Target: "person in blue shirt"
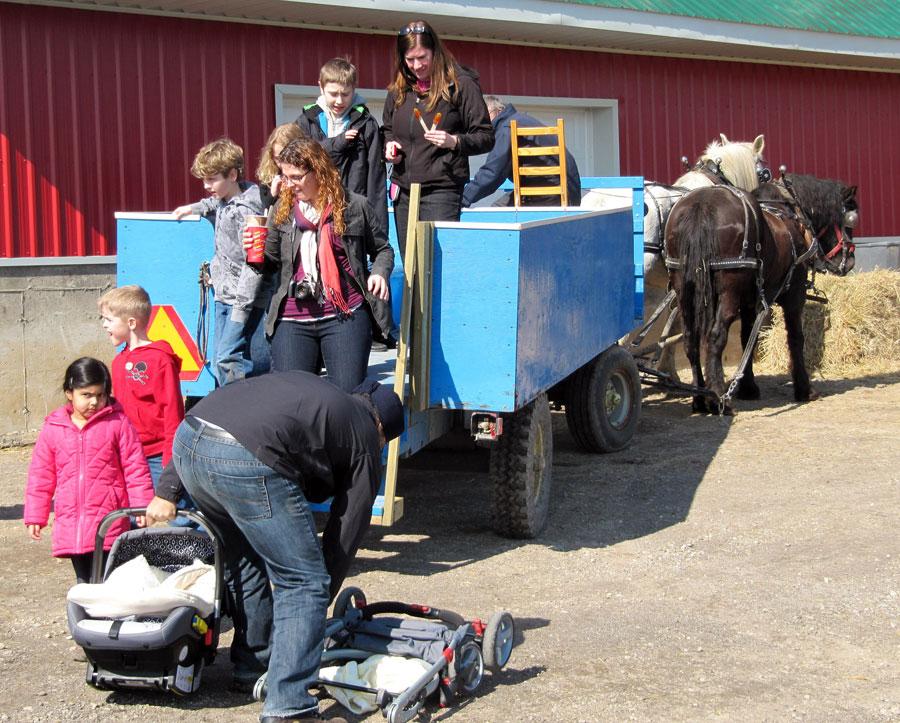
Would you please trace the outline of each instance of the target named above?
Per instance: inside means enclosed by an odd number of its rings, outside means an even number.
[[[540,127],[546,124],[525,113],[520,112],[511,104],[505,104],[498,96],[488,95],[485,99],[494,132],[495,142],[484,164],[465,188],[463,194],[463,206],[468,207],[495,192],[505,180],[513,178],[510,125],[513,119],[522,127]],[[580,206],[581,192],[580,177],[575,159],[570,152],[566,151],[568,206]],[[545,196],[522,196],[522,204],[530,206],[560,206],[560,196],[549,195]],[[557,185],[557,179],[553,176],[527,176],[522,179],[523,185],[532,186]],[[522,137],[520,143],[524,146],[550,146],[556,143],[554,136]],[[529,158],[529,165],[550,165],[554,163],[553,156]],[[508,193],[493,204],[499,206],[511,206],[514,202],[513,193]]]

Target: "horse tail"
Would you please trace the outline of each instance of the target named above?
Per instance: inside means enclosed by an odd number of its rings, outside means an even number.
[[[719,247],[715,209],[712,203],[705,199],[695,199],[695,203],[684,203],[690,199],[686,198],[675,209],[681,211],[674,230],[680,240],[680,254],[683,266],[683,276],[682,291],[679,302],[683,323],[694,336],[708,337],[715,319],[718,303],[714,273],[710,269],[709,262],[718,255]]]

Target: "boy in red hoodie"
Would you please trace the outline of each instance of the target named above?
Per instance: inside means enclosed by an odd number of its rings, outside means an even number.
[[[184,408],[179,379],[181,360],[165,340],[151,341],[146,334],[152,308],[148,293],[140,286],[131,285],[111,289],[97,301],[103,328],[115,346],[126,344],[116,356],[111,365],[113,395],[121,404],[127,416],[138,432],[148,464],[155,489],[163,468],[170,461],[175,431],[184,417]]]

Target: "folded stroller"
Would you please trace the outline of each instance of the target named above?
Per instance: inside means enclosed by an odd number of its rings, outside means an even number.
[[[497,674],[508,662],[514,645],[514,620],[508,611],[497,612],[485,623],[479,619],[468,621],[457,613],[428,606],[395,602],[368,603],[360,588],[348,587],[335,598],[332,617],[327,620],[322,666],[365,660],[375,655],[395,656],[423,661],[419,677],[399,692],[333,679],[317,680],[317,686],[342,689],[367,694],[389,723],[404,723],[415,717],[430,696],[435,695],[441,708],[450,706],[459,695],[472,696],[483,681],[485,669]],[[254,697],[259,701],[266,697],[266,675],[259,679],[254,689]]]
[[[119,600],[113,605],[79,604],[70,599],[67,606],[69,629],[74,639],[84,650],[87,660],[86,682],[100,689],[158,689],[184,695],[194,692],[199,687],[203,667],[214,660],[218,644],[223,595],[223,580],[220,542],[212,525],[199,513],[179,510],[177,514],[197,522],[203,530],[166,526],[130,530],[119,536],[110,550],[104,572],[102,558],[104,537],[111,523],[125,515],[143,515],[144,509],[129,508],[112,512],[102,520],[96,536],[92,583],[105,583],[114,571],[127,563],[137,562],[161,577],[164,573],[193,572],[185,568],[196,567],[199,575],[209,574],[209,564],[215,577],[211,600],[176,590],[168,594],[171,599],[147,601],[135,592],[131,601],[127,590],[119,589]],[[69,597],[80,587],[89,587],[93,595],[104,591],[92,585],[73,587]],[[134,602],[133,612],[129,614],[129,604]],[[142,555],[147,561],[136,560]]]

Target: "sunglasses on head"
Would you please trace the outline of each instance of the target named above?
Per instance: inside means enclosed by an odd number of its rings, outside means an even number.
[[[411,23],[398,31],[398,36],[405,36],[411,34],[428,34],[429,30],[424,23],[419,22],[417,23]]]

